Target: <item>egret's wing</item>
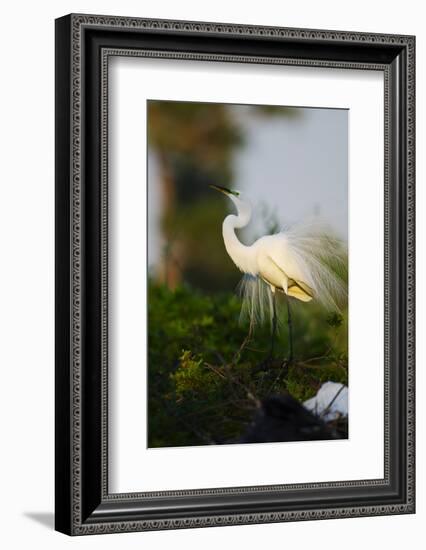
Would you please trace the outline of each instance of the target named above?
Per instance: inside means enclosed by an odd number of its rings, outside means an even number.
[[[288,279],[288,287],[287,294],[304,302],[308,302],[312,300],[314,296],[314,292],[312,288],[300,281],[292,280],[294,279]]]
[[[275,273],[280,273],[280,287],[266,279],[266,282],[280,290],[283,290],[285,294],[293,297],[305,302],[311,301],[314,296],[314,291],[309,285],[297,279],[289,277],[282,267],[273,259],[273,250],[271,255],[268,256],[268,260],[274,267]],[[285,261],[281,263],[285,263]]]

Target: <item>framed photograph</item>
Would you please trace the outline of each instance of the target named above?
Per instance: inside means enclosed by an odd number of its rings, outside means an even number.
[[[414,513],[414,296],[415,38],[407,36],[71,14],[56,22],[56,530],[73,535]]]

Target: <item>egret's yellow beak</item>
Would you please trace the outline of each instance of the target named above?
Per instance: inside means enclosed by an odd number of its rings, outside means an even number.
[[[233,195],[238,196],[239,194],[239,193],[226,188],[221,186],[211,184],[209,187],[218,191],[228,196],[229,195]]]
[[[213,189],[218,191],[227,195],[231,194],[231,192],[229,189],[219,186],[211,184],[211,185],[208,186]]]

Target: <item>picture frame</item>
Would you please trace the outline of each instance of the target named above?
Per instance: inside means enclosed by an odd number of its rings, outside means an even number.
[[[55,529],[69,535],[79,535],[197,527],[415,513],[414,390],[414,311],[415,105],[415,38],[411,36],[146,19],[111,16],[72,14],[56,20],[56,168],[56,355],[55,378]],[[138,52],[148,58],[207,60],[267,65],[272,64],[382,72],[384,77],[384,288],[384,470],[384,478],[329,482],[241,486],[222,488],[123,493],[110,493],[108,487],[108,197],[108,61],[111,56],[131,56]]]

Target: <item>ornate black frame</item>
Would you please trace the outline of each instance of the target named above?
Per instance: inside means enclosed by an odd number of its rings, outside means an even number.
[[[73,535],[360,516],[414,513],[414,273],[415,37],[405,36],[191,22],[71,14],[56,21],[56,530]],[[383,71],[385,80],[385,320],[385,475],[383,479],[357,481],[147,493],[109,494],[107,482],[107,189],[107,82],[108,58],[112,55],[122,55],[255,63],[289,64]]]

